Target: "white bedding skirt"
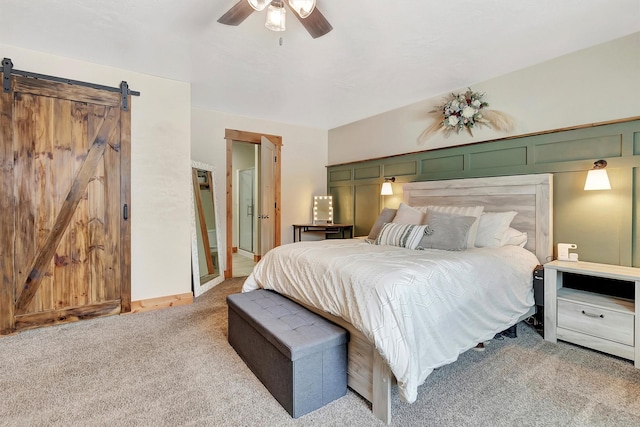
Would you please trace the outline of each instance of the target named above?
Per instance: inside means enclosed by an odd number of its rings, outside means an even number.
[[[243,286],[244,292],[260,288],[270,289],[293,298],[346,320],[366,336],[388,364],[397,381],[399,394],[404,401],[415,402],[418,387],[435,368],[455,361],[459,354],[512,325],[533,306],[532,272],[538,261],[532,253],[517,246],[506,246],[499,248],[476,248],[458,252],[435,250],[413,250],[392,246],[373,245],[359,239],[339,240],[331,240],[293,243],[274,248],[257,264]]]

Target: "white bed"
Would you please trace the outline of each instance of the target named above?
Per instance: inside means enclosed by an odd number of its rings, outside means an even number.
[[[411,183],[404,186],[404,200],[407,205],[485,206],[485,212],[515,210],[519,213],[511,224],[530,236],[525,249],[515,246],[468,249],[464,251],[414,250],[393,246],[371,245],[359,239],[295,243],[278,247],[266,254],[245,283],[243,291],[261,288],[272,289],[299,302],[348,329],[351,335],[349,347],[349,386],[371,402],[374,413],[388,424],[391,418],[390,395],[391,384],[396,380],[400,397],[410,403],[416,399],[418,387],[435,368],[456,360],[459,354],[532,314],[533,300],[530,277],[533,267],[551,255],[551,174]]]

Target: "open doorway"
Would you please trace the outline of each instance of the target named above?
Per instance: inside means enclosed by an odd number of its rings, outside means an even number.
[[[251,271],[253,266],[269,248],[280,245],[281,228],[280,211],[280,168],[281,137],[277,136],[226,129],[225,136],[227,143],[226,173],[227,201],[226,224],[226,251],[227,257],[225,278],[245,276]]]
[[[233,225],[232,232],[232,277],[240,277],[247,276],[251,272],[259,254],[258,247],[258,234],[260,230],[260,225],[258,217],[259,209],[258,203],[259,197],[259,181],[256,173],[257,163],[260,158],[260,145],[238,141],[232,141],[232,186],[233,190],[232,197],[232,221]]]
[[[234,214],[234,220],[237,215],[238,220],[237,235],[238,250],[243,252],[247,256],[250,254],[252,258],[255,251],[258,227],[256,226],[257,218],[255,214],[258,197],[257,191],[255,167],[243,169],[238,169],[236,176],[238,185],[237,202],[233,204],[238,207]]]

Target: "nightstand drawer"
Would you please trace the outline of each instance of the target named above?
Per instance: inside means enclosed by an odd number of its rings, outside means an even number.
[[[609,340],[632,346],[634,345],[634,315],[592,306],[562,300],[558,298],[557,326]]]

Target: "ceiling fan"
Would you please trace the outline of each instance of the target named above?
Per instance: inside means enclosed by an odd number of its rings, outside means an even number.
[[[318,38],[330,32],[333,28],[331,25],[316,7],[316,0],[240,0],[235,5],[219,18],[217,22],[228,25],[237,26],[245,20],[249,15],[255,11],[261,11],[267,8],[267,16],[265,26],[271,30],[276,31],[284,31],[286,24],[286,17],[285,2],[296,17],[302,24],[313,38]]]

